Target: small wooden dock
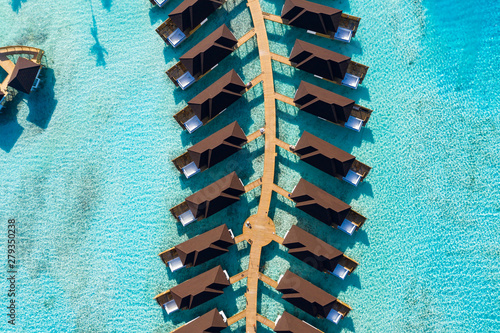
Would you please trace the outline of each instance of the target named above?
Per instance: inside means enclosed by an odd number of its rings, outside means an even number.
[[[365,65],[352,61],[348,64],[347,73],[351,74],[360,78],[359,83],[360,84],[362,83],[368,71],[369,67]]]
[[[167,266],[169,261],[179,257],[179,256],[175,247],[173,247],[169,249],[160,253],[159,255],[163,262],[164,262]]]
[[[166,72],[167,75],[172,82],[177,86],[179,86],[180,85],[176,82],[181,76],[187,72],[189,71],[187,69],[180,61],[177,63],[172,67],[168,70]]]
[[[339,27],[341,27],[352,31],[352,37],[354,37],[358,29],[358,28],[361,18],[342,13],[340,22],[339,23]]]
[[[178,221],[178,217],[183,213],[189,210],[189,208],[186,202],[187,201],[182,202],[182,203],[177,205],[170,209],[171,214],[174,216],[177,221]]]
[[[179,172],[182,172],[182,168],[183,168],[190,163],[193,162],[193,161],[189,153],[187,152],[185,152],[185,153],[172,160],[172,162],[176,168]]]
[[[161,25],[156,28],[155,30],[165,43],[170,44],[168,40],[168,38],[174,31],[178,29],[178,28],[175,24],[171,19],[171,18],[166,19]],[[195,27],[191,29],[184,31],[183,32],[186,37],[184,38],[186,39],[199,29],[206,22],[202,22],[202,23]]]

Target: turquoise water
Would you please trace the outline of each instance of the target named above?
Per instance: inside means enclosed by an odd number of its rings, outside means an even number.
[[[28,98],[19,96],[0,117],[0,198],[0,223],[6,231],[8,217],[18,220],[17,332],[167,332],[216,306],[231,316],[245,307],[244,281],[227,289],[226,294],[197,308],[165,317],[153,299],[154,295],[221,262],[231,275],[247,268],[249,248],[243,243],[219,260],[171,274],[157,256],[159,252],[224,222],[239,235],[244,218],[257,210],[259,190],[246,194],[239,203],[208,219],[182,229],[170,215],[168,210],[188,195],[235,169],[246,184],[259,177],[263,167],[263,138],[259,138],[241,152],[207,172],[186,182],[169,161],[209,134],[237,119],[247,134],[264,125],[262,87],[257,86],[215,120],[192,135],[182,132],[171,116],[200,90],[234,67],[246,83],[260,72],[258,54],[254,38],[186,92],[176,91],[164,73],[180,55],[225,21],[239,38],[251,27],[250,15],[244,2],[231,0],[194,35],[175,50],[166,47],[154,30],[181,1],[173,0],[163,9],[152,9],[148,1],[51,1],[11,0],[0,4],[0,45],[27,44],[45,49],[47,55],[40,89]],[[262,284],[260,312],[272,320],[284,309],[328,332],[500,332],[500,195],[499,186],[500,118],[497,105],[500,83],[494,78],[500,59],[499,2],[479,0],[474,8],[466,1],[379,1],[320,1],[362,18],[360,30],[351,44],[345,45],[272,23],[267,24],[272,51],[287,55],[295,38],[306,38],[311,42],[351,56],[356,61],[371,66],[367,78],[357,92],[329,84],[280,64],[274,64],[277,91],[291,96],[300,79],[328,88],[374,110],[367,128],[358,134],[332,125],[278,102],[278,132],[281,139],[293,144],[304,129],[356,155],[359,160],[374,167],[367,180],[356,189],[326,176],[279,148],[277,184],[290,191],[301,175],[350,204],[369,220],[353,238],[327,228],[275,195],[270,213],[281,236],[295,223],[339,248],[361,263],[355,273],[344,281],[325,276],[288,255],[274,243],[263,250],[263,263],[267,275],[277,279],[288,267],[350,304],[355,310],[338,326],[313,318],[282,302],[276,292]],[[279,14],[283,1],[261,1],[265,11]],[[243,320],[226,331],[244,332]],[[5,231],[0,238],[3,254],[6,248]],[[7,283],[0,283],[3,305]],[[3,318],[1,330],[13,331]]]

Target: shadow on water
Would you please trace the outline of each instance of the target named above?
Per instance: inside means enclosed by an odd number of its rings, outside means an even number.
[[[179,5],[182,1],[183,0],[169,0],[164,6],[160,8],[159,6],[150,4],[152,5],[151,6],[149,13],[150,21],[151,25],[158,25],[158,26],[167,19],[170,12]],[[149,4],[150,2],[146,0]]]
[[[24,3],[28,0],[11,0],[11,7],[14,12],[18,13],[22,6],[22,3]]]
[[[21,93],[17,93],[13,99],[5,107],[0,114],[0,148],[9,153],[21,135],[24,129],[17,121],[18,110],[18,106],[26,97],[29,110],[27,118],[28,121],[43,129],[47,128],[57,104],[57,100],[54,97],[54,86],[56,81],[53,69],[44,67],[41,72],[40,76],[41,82],[39,88],[28,95]]]
[[[41,73],[40,77],[41,81],[41,86],[36,92],[29,94],[28,103],[29,113],[27,117],[28,121],[44,129],[47,128],[58,102],[54,97],[54,88],[56,80],[53,68],[44,68]]]
[[[112,0],[101,0],[101,1],[103,8],[107,10],[108,11],[110,11],[110,9],[112,5]]]
[[[106,66],[105,55],[109,54],[108,53],[107,51],[101,44],[98,37],[98,31],[97,24],[93,10],[92,3],[90,3],[91,10],[92,16],[92,24],[93,24],[90,30],[91,34],[95,41],[95,43],[91,48],[90,50],[92,54],[96,56],[96,66]]]
[[[4,108],[0,114],[0,148],[6,152],[10,152],[21,135],[24,129],[17,121],[16,116],[17,112],[17,108]]]

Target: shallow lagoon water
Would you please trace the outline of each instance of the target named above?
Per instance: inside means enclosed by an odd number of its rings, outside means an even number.
[[[21,96],[0,116],[1,224],[6,228],[8,218],[17,218],[19,230],[18,318],[17,332],[104,332],[169,331],[216,306],[231,316],[245,307],[244,283],[240,282],[222,296],[194,309],[166,317],[152,299],[157,294],[221,262],[232,276],[246,267],[250,248],[242,244],[216,261],[170,274],[156,254],[178,243],[225,222],[239,235],[245,218],[257,210],[259,190],[245,194],[240,202],[203,222],[181,228],[167,211],[190,194],[235,169],[246,184],[259,177],[263,167],[263,138],[257,139],[244,150],[206,173],[184,181],[169,162],[187,147],[236,119],[247,134],[265,125],[261,85],[255,87],[215,120],[192,135],[182,132],[172,117],[196,93],[234,67],[246,83],[259,73],[258,52],[254,38],[219,65],[214,71],[183,93],[174,87],[164,73],[185,51],[224,22],[240,37],[252,26],[245,2],[229,0],[198,32],[173,51],[153,31],[181,1],[172,0],[164,9],[152,8],[148,1],[76,1],[70,5],[61,1],[11,0],[0,5],[0,45],[25,44],[43,48],[47,55],[40,89],[27,98]],[[288,267],[351,305],[354,310],[337,326],[314,318],[282,302],[278,293],[262,285],[260,312],[272,320],[285,309],[327,332],[491,332],[500,330],[500,235],[499,117],[497,102],[500,84],[494,75],[499,62],[499,3],[480,0],[474,8],[464,1],[321,1],[362,18],[359,32],[348,46],[307,34],[303,31],[267,22],[272,51],[287,56],[297,37],[353,57],[355,61],[371,66],[365,82],[356,92],[323,81],[275,62],[276,91],[292,96],[300,78],[355,99],[357,103],[375,110],[367,127],[359,134],[331,125],[278,101],[278,131],[280,139],[294,144],[304,129],[356,155],[363,162],[375,168],[357,189],[327,176],[279,148],[276,183],[290,191],[301,176],[346,201],[369,220],[353,238],[328,228],[290,205],[289,201],[274,195],[270,214],[281,237],[294,223],[343,250],[361,264],[354,274],[343,281],[327,277],[286,254],[283,248],[273,244],[264,249],[262,264],[267,275],[277,279]],[[284,1],[261,1],[263,10],[278,14]],[[244,332],[244,320],[226,331]],[[5,234],[0,234],[1,248],[5,251]],[[2,330],[13,330],[3,319]]]

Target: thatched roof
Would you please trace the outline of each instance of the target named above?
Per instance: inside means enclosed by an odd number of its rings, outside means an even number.
[[[285,311],[281,316],[274,329],[274,332],[283,333],[321,333],[321,331],[307,323],[292,315]]]
[[[288,232],[282,244],[288,248],[288,253],[292,255],[313,267],[321,271],[328,271],[333,272],[339,260],[343,258],[343,252],[302,229],[294,224]]]
[[[227,56],[233,52],[233,47],[237,44],[237,40],[227,26],[224,24],[221,26],[183,55],[179,59],[193,76],[201,75],[209,71],[214,66]]]
[[[204,167],[209,168],[240,150],[242,145],[246,143],[247,139],[245,134],[237,122],[235,121],[191,147],[187,149],[192,160],[194,161],[198,168]]]
[[[347,71],[351,58],[310,43],[297,39],[291,52],[289,59],[294,67],[325,78],[330,80],[343,79]]]
[[[334,306],[337,300],[335,297],[311,283],[288,270],[286,272],[279,282],[276,289],[282,293],[283,293],[282,298],[299,308],[315,317],[319,317],[326,318],[331,310]]]
[[[194,320],[188,323],[174,331],[171,333],[215,333],[221,331],[229,325],[224,320],[218,309],[215,308]]]
[[[171,294],[176,304],[179,309],[185,309],[183,308],[191,309],[212,299],[222,294],[224,288],[230,285],[230,284],[221,266],[218,266],[186,281],[170,289]]]
[[[294,26],[313,31],[325,34],[332,32],[336,32],[338,28],[342,12],[343,11],[337,9],[305,0],[286,0],[281,13],[281,18],[288,20],[288,24]]]
[[[218,8],[222,5],[223,1],[211,0],[183,0],[169,15],[170,18],[181,31],[185,31],[196,27],[206,18]]]
[[[188,197],[185,200],[190,210],[196,218],[205,218],[210,216],[240,200],[239,196],[245,192],[244,187],[235,171],[211,184]]]
[[[340,226],[351,210],[350,206],[332,195],[304,179],[301,179],[291,194],[290,198],[296,202],[296,207],[314,217],[324,223],[330,226]]]
[[[231,70],[188,102],[188,104],[200,120],[208,119],[212,119],[229,106],[241,97],[245,88],[245,84],[234,70]]]
[[[16,63],[13,71],[10,77],[8,85],[9,86],[21,92],[29,94],[37,76],[41,68],[41,65],[22,57],[19,57]]]
[[[204,263],[229,251],[229,247],[235,244],[234,239],[232,238],[226,223],[220,226],[215,228],[175,246],[176,251],[183,265],[190,265],[195,266]]]
[[[301,160],[335,177],[346,176],[356,157],[321,139],[306,131],[305,130],[297,143],[294,152],[299,155]]]
[[[301,81],[294,98],[294,103],[300,106],[300,109],[304,111],[338,124],[342,124],[348,121],[351,112],[355,103],[354,100],[347,98],[317,86],[304,81]]]

